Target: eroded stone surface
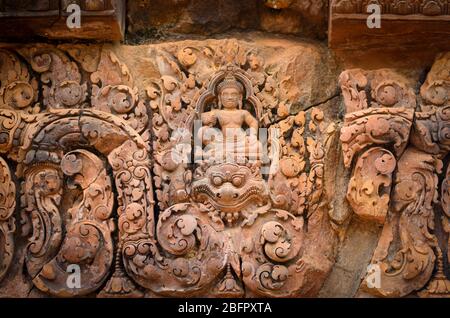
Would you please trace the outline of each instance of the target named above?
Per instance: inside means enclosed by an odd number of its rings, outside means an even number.
[[[127,14],[129,19],[128,30],[128,40],[135,42],[149,38],[163,39],[171,34],[185,34],[208,35],[217,34],[236,29],[257,30],[287,34],[299,34],[313,38],[326,39],[328,8],[328,1],[319,0],[297,0],[291,1],[267,0],[250,0],[246,1],[232,0],[140,0],[128,2]]]

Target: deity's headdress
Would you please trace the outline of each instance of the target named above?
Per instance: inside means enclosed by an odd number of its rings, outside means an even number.
[[[244,89],[243,85],[239,82],[231,72],[229,72],[225,77],[222,82],[217,85],[217,91],[219,94],[221,93],[223,89],[230,87],[236,88],[242,95],[244,91]]]

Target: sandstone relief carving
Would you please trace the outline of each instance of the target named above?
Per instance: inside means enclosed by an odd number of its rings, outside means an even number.
[[[14,251],[14,241],[15,223],[14,212],[16,204],[15,198],[16,190],[15,185],[12,180],[12,175],[7,163],[3,158],[0,158],[0,163],[1,171],[0,178],[2,182],[2,186],[0,189],[0,203],[1,201],[0,210],[1,211],[0,218],[0,229],[2,238],[0,248],[0,280],[3,279],[12,263]]]
[[[317,108],[289,115],[290,101],[280,96],[279,73],[270,71],[256,49],[230,41],[211,47],[172,47],[168,50],[159,49],[155,54],[160,76],[152,80],[147,89],[148,108],[133,83],[130,72],[109,49],[98,47],[35,45],[4,51],[2,65],[14,69],[2,83],[5,97],[13,87],[16,91],[1,110],[1,152],[17,163],[16,175],[20,181],[20,217],[21,231],[28,241],[25,259],[27,273],[35,286],[43,292],[59,296],[78,296],[98,292],[103,296],[142,296],[145,290],[164,296],[198,295],[235,296],[296,296],[316,294],[332,265],[335,236],[327,216],[328,206],[323,183],[325,160],[336,126]],[[5,161],[3,172],[10,187],[5,188],[3,222],[5,230],[4,267],[6,272],[14,249],[11,235],[15,200],[13,183]],[[78,289],[67,287],[68,267],[75,264],[79,266],[85,281]],[[328,233],[321,246],[312,246],[324,232]],[[313,286],[303,286],[313,280]],[[192,152],[185,152],[193,144]],[[114,275],[106,281],[110,271]]]
[[[153,127],[156,138],[154,146],[156,160],[154,169],[159,205],[161,212],[156,230],[167,228],[163,223],[177,224],[180,234],[161,232],[170,244],[159,242],[165,250],[177,257],[168,265],[180,280],[169,290],[200,292],[209,286],[220,296],[243,296],[245,288],[246,296],[296,296],[305,293],[304,282],[314,278],[316,282],[316,293],[333,261],[305,244],[314,240],[324,226],[330,234],[330,245],[324,247],[323,254],[329,253],[334,236],[326,215],[328,207],[323,192],[324,159],[334,126],[325,119],[323,113],[316,108],[290,117],[286,102],[280,99],[278,74],[268,74],[262,57],[253,49],[240,46],[235,42],[228,42],[225,46],[205,47],[171,48],[174,53],[159,52],[161,78],[154,81],[148,91],[151,106],[154,110]],[[161,287],[150,285],[146,272],[138,272],[149,288],[161,293],[165,292]],[[179,251],[173,249],[177,242],[175,238],[192,242]],[[192,153],[183,151],[195,138],[201,139]],[[199,260],[204,260],[201,266],[187,259],[190,252]],[[264,156],[264,147],[278,159],[274,162]],[[312,258],[323,259],[322,268],[317,268]],[[260,133],[261,128],[267,130],[265,146]],[[304,224],[307,220],[312,220],[307,234]],[[201,279],[189,276],[197,269]],[[211,237],[208,245],[198,238]],[[267,135],[278,134],[274,143]],[[183,213],[176,219],[174,211]],[[195,247],[195,235],[200,244]],[[189,134],[196,125],[200,128]]]
[[[369,264],[380,267],[381,283],[379,287],[368,286],[364,277],[357,293],[386,297],[417,295],[424,297],[448,297],[450,284],[447,277],[450,230],[448,140],[449,75],[450,55],[440,54],[421,87],[399,72],[389,69],[347,69],[336,79],[342,94],[313,96],[313,88],[299,80],[324,60],[301,59],[298,49],[314,58],[312,47],[295,47],[288,52],[236,40],[182,41],[148,46],[138,62],[119,49],[106,45],[62,44],[19,45],[0,49],[0,290],[14,283],[14,276],[20,275],[38,294],[65,297],[317,297],[335,267],[350,218],[360,219],[383,228]],[[350,212],[340,222],[336,196],[342,190]],[[76,268],[81,278],[79,288],[67,283]],[[339,170],[349,172],[344,189],[338,189]],[[152,76],[134,77],[142,62]],[[346,109],[341,121],[338,112],[339,102]],[[24,265],[21,273],[14,272],[15,262]]]
[[[392,181],[392,175],[397,164],[397,160],[404,151],[407,145],[415,108],[415,95],[401,80],[387,70],[368,73],[359,69],[343,71],[340,77],[340,82],[347,114],[344,121],[344,126],[341,131],[341,139],[345,166],[349,168],[355,155],[359,154],[348,189],[347,198],[353,209],[356,213],[363,217],[376,220],[382,224],[384,223],[388,208]],[[382,147],[368,148],[377,145],[391,145],[392,152]],[[367,96],[366,89],[369,84],[371,95]],[[368,103],[369,97],[372,102]]]
[[[420,295],[433,297],[448,296],[450,283],[443,272],[444,260],[442,249],[448,249],[444,242],[440,242],[435,234],[436,222],[442,223],[443,228],[448,230],[448,216],[446,208],[446,199],[448,188],[445,177],[444,164],[448,165],[446,158],[448,151],[448,102],[448,72],[449,54],[439,56],[421,88],[419,102],[416,107],[412,88],[397,74],[389,73],[384,70],[375,71],[349,70],[341,74],[340,81],[347,110],[344,126],[341,131],[341,138],[346,166],[350,167],[352,158],[357,157],[348,189],[347,198],[354,211],[361,217],[385,224],[371,262],[381,268],[381,285],[375,288],[367,286],[367,280],[363,280],[361,287],[365,292],[380,296],[395,297],[404,296],[421,289]],[[368,91],[371,95],[372,105],[368,107]],[[382,78],[384,84],[379,84],[376,78]],[[440,175],[444,176],[441,186],[439,183]],[[372,130],[370,123],[377,121]],[[355,124],[353,118],[359,118]]]

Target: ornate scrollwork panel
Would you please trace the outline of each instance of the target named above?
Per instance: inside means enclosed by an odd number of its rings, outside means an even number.
[[[300,105],[300,95],[286,93],[298,84],[273,53],[247,42],[234,40],[214,40],[151,44],[144,59],[153,77],[135,81],[132,70],[119,60],[125,51],[105,45],[21,45],[0,50],[0,228],[0,281],[7,275],[15,257],[24,262],[24,277],[42,292],[61,297],[83,296],[118,297],[166,296],[189,297],[315,297],[332,278],[340,247],[345,251],[348,222],[383,229],[373,253],[367,252],[367,263],[380,269],[381,284],[372,289],[365,276],[359,291],[385,297],[404,296],[417,292],[421,296],[448,296],[450,285],[446,276],[449,223],[449,94],[448,55],[439,56],[416,97],[413,81],[393,70],[345,70],[339,78],[343,100],[333,97],[324,102]],[[80,286],[74,286],[73,273],[79,273]],[[347,112],[340,123],[341,105]],[[16,254],[15,247],[24,245],[24,251]],[[345,218],[353,210],[355,219]],[[337,202],[345,197],[348,204]]]
[[[14,241],[14,233],[16,229],[15,220],[13,215],[16,205],[16,188],[14,183],[13,183],[11,171],[6,161],[0,157],[0,179],[1,183],[0,190],[0,281],[4,278],[9,268],[12,264],[15,246]]]
[[[449,128],[448,105],[448,55],[441,55],[437,59],[420,90],[419,111],[411,109],[403,130],[397,129],[398,117],[392,116],[386,121],[390,127],[391,137],[387,139],[373,137],[372,142],[380,146],[367,150],[359,155],[350,181],[347,199],[356,213],[362,215],[369,209],[361,209],[362,205],[357,203],[359,198],[363,205],[371,206],[371,202],[383,212],[384,218],[376,220],[385,224],[370,264],[380,269],[379,285],[374,287],[368,280],[374,274],[369,273],[362,283],[362,290],[368,293],[386,297],[401,297],[419,290],[419,296],[430,297],[449,296],[450,284],[444,273],[442,246],[436,233],[436,222],[442,222],[443,231],[448,231],[448,219],[446,201],[448,184],[444,176],[439,192],[439,176],[443,171],[443,164],[449,150],[448,133]],[[343,127],[341,138],[343,142],[344,159],[349,167],[355,153],[367,146],[366,140],[351,134],[349,128]],[[344,72],[342,76],[344,99],[348,109],[356,109],[359,104],[355,90],[364,84],[372,85],[373,81],[360,79],[358,83],[348,83],[350,76]],[[396,100],[391,96],[400,96],[404,104],[410,104],[410,93],[405,94],[405,83],[399,83],[396,87],[403,87],[403,93],[391,95],[388,89],[384,88],[383,104],[391,100]],[[373,202],[366,180],[373,184],[384,179],[376,189]],[[390,169],[383,171],[378,169],[377,161],[384,157],[384,165]],[[442,219],[435,217],[439,202],[443,210]],[[361,77],[371,78],[370,72],[358,70],[357,74]],[[370,164],[370,153],[384,154]],[[363,174],[364,162],[374,171],[366,170]],[[372,96],[377,102],[381,101],[374,92],[372,87]],[[379,70],[376,74],[386,76],[388,72]],[[408,108],[400,107],[396,111],[405,112]],[[350,148],[345,143],[357,140]],[[354,93],[349,93],[347,87],[352,87]],[[385,83],[395,83],[388,79],[384,79]],[[383,193],[391,192],[390,198]],[[362,96],[365,89],[360,89]],[[349,74],[356,72],[351,70]],[[390,139],[390,143],[385,142]]]

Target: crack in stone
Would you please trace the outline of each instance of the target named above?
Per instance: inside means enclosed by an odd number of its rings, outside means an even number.
[[[301,111],[307,111],[312,108],[326,103],[335,98],[340,96],[340,90],[338,89],[335,93],[324,100],[318,102],[310,105],[302,109]]]
[[[335,98],[339,97],[341,92],[340,93],[340,89],[337,89],[334,94],[330,96],[325,99],[315,103],[309,105],[304,108],[300,109],[299,112],[302,111],[306,112],[307,111],[314,107],[316,107],[326,103]],[[299,113],[294,113],[296,114],[290,114],[287,116],[283,118],[281,118],[270,123],[270,126],[273,125],[277,124],[284,120],[288,117],[290,116],[294,116]]]

